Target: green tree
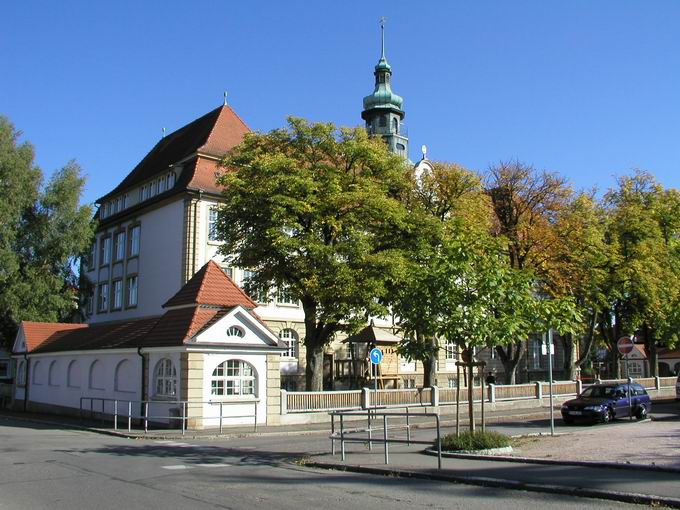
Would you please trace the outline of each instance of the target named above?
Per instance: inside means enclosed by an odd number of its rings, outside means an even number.
[[[54,174],[46,185],[42,187],[42,172],[33,164],[34,152],[30,143],[19,143],[20,134],[6,118],[0,116],[0,192],[4,198],[0,202],[0,329],[1,341],[7,346],[13,340],[19,323],[23,320],[54,321],[71,319],[77,305],[77,259],[91,242],[93,232],[91,207],[79,205],[84,182],[80,168],[73,162]]]
[[[440,343],[436,331],[436,319],[430,315],[431,310],[423,304],[428,302],[430,266],[441,254],[443,244],[451,236],[456,237],[461,230],[468,229],[484,235],[490,226],[488,201],[482,190],[481,182],[477,174],[457,164],[433,162],[432,169],[425,172],[413,184],[413,198],[409,203],[412,213],[418,215],[428,222],[431,228],[430,235],[423,238],[419,250],[411,250],[407,255],[408,270],[403,273],[404,280],[396,282],[390,294],[391,306],[402,328],[408,332],[408,338],[400,345],[399,350],[402,355],[422,362],[424,369],[424,386],[434,386],[436,382],[436,366]]]
[[[323,350],[338,332],[355,330],[371,316],[386,315],[387,309],[384,304],[389,285],[404,268],[402,252],[417,243],[421,230],[406,207],[409,185],[408,170],[403,159],[390,153],[380,139],[370,138],[364,129],[337,129],[333,124],[311,123],[302,119],[290,118],[287,127],[264,134],[248,134],[241,145],[232,150],[223,162],[226,170],[218,181],[225,187],[224,204],[218,209],[217,236],[225,241],[220,251],[237,266],[253,270],[255,275],[248,284],[248,289],[262,291],[274,286],[285,289],[294,298],[301,301],[305,317],[306,383],[309,390],[322,390]]]

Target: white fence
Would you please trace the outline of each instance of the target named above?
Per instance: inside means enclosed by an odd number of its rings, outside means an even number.
[[[368,388],[357,390],[308,392],[293,392],[281,391],[281,414],[307,413],[342,410],[366,409],[372,407],[423,407],[454,404],[456,400],[456,388],[418,388],[373,390]],[[550,393],[550,382],[536,382],[534,383],[510,385],[486,385],[485,401],[492,403],[505,401],[541,399]],[[580,393],[582,389],[582,381],[556,381],[551,384],[554,396],[571,396]],[[634,381],[649,389],[656,390],[675,386],[676,377],[638,378]],[[483,389],[477,385],[473,390],[473,402],[481,401]],[[464,404],[468,402],[468,388],[460,387],[460,402]],[[604,380],[598,382],[605,383],[627,382],[626,380]]]

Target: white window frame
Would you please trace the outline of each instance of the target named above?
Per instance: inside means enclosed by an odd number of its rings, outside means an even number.
[[[101,240],[100,261],[100,265],[108,265],[111,261],[111,236],[106,234]]]
[[[176,397],[177,393],[177,373],[174,364],[170,358],[163,358],[157,362],[154,371],[154,394],[158,397]]]
[[[101,282],[98,287],[98,301],[97,308],[98,312],[104,312],[108,311],[109,299],[109,284],[106,282]]]
[[[299,306],[299,301],[292,296],[287,286],[282,285],[277,288],[276,299],[277,305],[290,306]]]
[[[281,353],[281,357],[284,358],[294,360],[298,358],[299,354],[299,338],[298,334],[294,329],[290,328],[285,328],[280,331],[278,337],[287,345],[287,350]]]
[[[458,352],[456,344],[450,340],[446,340],[444,345],[445,351],[445,359],[447,360],[454,361],[458,360]]]
[[[126,307],[129,308],[137,306],[138,302],[138,281],[139,283],[138,275],[127,276],[126,285]]]
[[[119,279],[112,282],[112,310],[118,310],[122,309],[123,301],[123,281]]]
[[[207,238],[209,242],[218,242],[216,226],[217,226],[217,218],[218,210],[217,206],[212,205],[208,206],[207,219],[207,227],[208,229],[207,234]]]
[[[129,246],[130,244],[129,253],[129,257],[138,256],[140,252],[141,232],[141,225],[136,225],[130,228],[130,233]]]
[[[244,338],[245,334],[245,333],[244,329],[238,326],[234,325],[233,325],[226,329],[226,334],[228,337],[243,338]]]
[[[211,396],[216,397],[256,397],[257,393],[257,373],[253,365],[245,361],[238,359],[229,359],[219,364],[214,370],[211,376]]]
[[[125,249],[126,245],[125,242],[126,240],[125,231],[121,231],[114,234],[114,262],[120,261],[125,258]]]

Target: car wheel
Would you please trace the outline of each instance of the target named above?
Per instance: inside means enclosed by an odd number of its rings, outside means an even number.
[[[569,426],[574,424],[574,420],[570,418],[563,418],[563,421],[565,425]]]
[[[608,423],[612,421],[614,417],[612,412],[611,409],[606,409],[603,414],[602,417],[602,423]]]
[[[636,411],[635,416],[637,420],[643,420],[647,418],[647,411],[645,406],[640,406]]]

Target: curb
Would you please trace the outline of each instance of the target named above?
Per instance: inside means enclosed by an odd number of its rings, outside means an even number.
[[[388,476],[439,481],[462,484],[546,493],[557,494],[587,498],[602,499],[637,504],[645,504],[655,506],[663,506],[680,509],[680,498],[676,498],[661,496],[596,489],[527,483],[514,480],[498,479],[483,477],[469,477],[450,475],[429,471],[423,472],[386,468],[380,468],[357,465],[357,466],[314,461],[303,463],[307,467]]]
[[[517,463],[551,465],[558,465],[582,467],[588,467],[627,470],[676,473],[680,473],[680,468],[665,466],[650,465],[629,463],[622,463],[603,461],[582,461],[568,460],[546,459],[527,457],[500,455],[489,455],[469,453],[457,453],[442,451],[442,457],[472,460],[489,461],[495,461]],[[427,449],[422,452],[427,455],[436,456],[438,451]]]

